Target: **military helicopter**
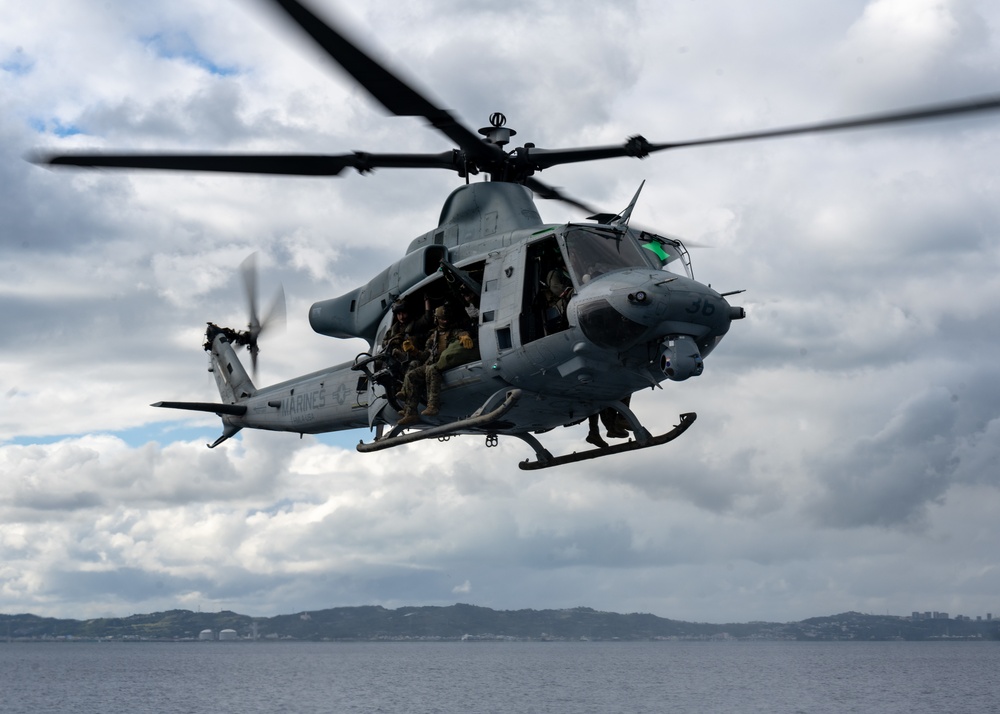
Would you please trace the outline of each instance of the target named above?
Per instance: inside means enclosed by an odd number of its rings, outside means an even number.
[[[544,150],[530,143],[507,149],[515,132],[498,111],[478,134],[422,94],[298,0],[272,0],[379,103],[396,116],[421,117],[458,147],[438,154],[351,153],[330,155],[78,154],[40,157],[36,162],[56,166],[203,171],[330,177],[352,168],[363,174],[384,168],[445,169],[466,180],[446,198],[436,227],[412,240],[404,256],[357,289],[311,306],[308,319],[315,332],[337,338],[362,338],[370,347],[355,360],[266,387],[257,387],[234,350],[245,345],[256,368],[259,336],[280,311],[278,305],[262,320],[257,307],[255,267],[243,266],[251,314],[246,331],[208,324],[204,346],[222,399],[218,402],[158,402],[152,406],[215,413],[223,420],[223,434],[208,446],[213,449],[245,427],[308,434],[360,428],[375,429],[375,438],[358,444],[357,451],[370,452],[430,438],[476,433],[494,447],[501,436],[516,437],[531,446],[536,458],[518,463],[522,469],[545,468],[664,444],[680,435],[695,421],[695,413],[681,413],[678,424],[664,434],[651,435],[627,404],[634,391],[702,375],[705,360],[745,311],[726,300],[742,290],[721,293],[695,280],[688,251],[682,239],[629,225],[639,194],[617,215],[598,211],[534,177],[537,172],[559,165],[618,157],[642,158],[669,149],[852,129],[1000,109],[1000,95],[834,121],[669,143],[652,143],[637,134],[620,145]],[[464,320],[475,350],[453,363],[440,363],[440,407],[416,419],[406,418],[406,353],[390,348],[399,312],[420,313],[422,307],[455,323]],[[553,456],[536,435],[609,413],[618,417],[629,441]],[[532,197],[563,201],[591,213],[586,223],[545,224]],[[565,289],[554,295],[552,275],[562,279]],[[479,173],[489,180],[471,182]]]

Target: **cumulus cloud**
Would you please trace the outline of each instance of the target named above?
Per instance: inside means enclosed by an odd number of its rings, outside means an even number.
[[[847,75],[841,80],[855,92],[872,97],[878,94],[895,100],[925,98],[928,91],[953,92],[976,79],[978,61],[991,42],[988,25],[977,4],[963,0],[905,2],[901,0],[878,0],[867,5],[847,33],[839,50]]]
[[[1000,302],[1000,213],[995,198],[1000,119],[986,115],[935,124],[666,152],[640,162],[625,159],[553,168],[540,178],[606,210],[621,210],[646,179],[634,220],[707,246],[692,250],[696,277],[722,290],[739,290],[749,319],[736,323],[697,379],[635,394],[632,405],[652,432],[667,431],[683,411],[700,418],[682,438],[667,446],[536,473],[516,468],[532,451],[516,439],[492,448],[469,436],[361,456],[353,447],[366,431],[317,437],[245,432],[212,451],[204,447],[222,432],[215,416],[152,409],[158,399],[211,400],[214,389],[201,345],[205,320],[238,326],[246,322],[237,265],[258,251],[264,296],[283,283],[289,306],[288,331],[262,344],[260,383],[271,383],[352,359],[366,345],[320,337],[307,328],[308,306],[361,285],[402,253],[411,238],[434,226],[455,177],[402,170],[324,180],[146,173],[50,172],[23,160],[31,152],[100,149],[316,152],[448,150],[451,144],[419,120],[391,117],[264,4],[177,2],[82,9],[68,0],[48,0],[0,25],[0,314],[0,473],[0,611],[81,617],[187,607],[269,615],[340,605],[473,603],[500,608],[586,606],[696,620],[792,619],[846,610],[987,612],[993,610],[1000,417],[993,306]],[[756,3],[639,2],[581,8],[552,2],[478,6],[445,0],[410,6],[379,2],[351,6],[316,0],[320,13],[341,18],[367,43],[475,129],[502,110],[522,140],[550,148],[619,142],[637,132],[658,143],[805,122],[997,91],[999,10],[985,0]],[[584,449],[585,424],[539,435],[554,454]],[[539,200],[542,217],[554,222],[584,218],[573,208]]]

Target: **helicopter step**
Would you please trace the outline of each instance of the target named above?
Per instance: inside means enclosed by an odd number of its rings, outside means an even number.
[[[650,436],[644,429],[636,431],[636,439],[632,439],[625,443],[591,449],[556,457],[552,457],[531,434],[516,435],[535,449],[537,457],[535,461],[526,460],[518,464],[521,470],[534,470],[552,467],[661,445],[675,439],[687,430],[697,417],[696,413],[690,412],[680,414],[680,422],[669,431],[658,436]]]
[[[404,427],[396,426],[385,436],[368,443],[360,442],[356,448],[359,452],[368,453],[430,438],[445,437],[461,433],[467,433],[471,430],[480,430],[494,423],[512,409],[521,397],[521,389],[512,389],[507,391],[501,403],[490,411],[485,411],[496,399],[492,396],[483,406],[469,417],[445,424],[403,433]]]

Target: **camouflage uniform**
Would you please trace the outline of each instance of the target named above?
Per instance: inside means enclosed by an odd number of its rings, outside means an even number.
[[[409,312],[405,306],[393,305],[394,319],[383,341],[383,351],[405,361],[405,356],[402,351],[404,341],[408,339],[418,343],[424,341],[426,336],[433,324],[431,314],[427,312],[414,319],[410,319]],[[404,316],[403,322],[396,318],[401,311]]]
[[[393,306],[393,320],[383,339],[381,353],[385,357],[391,381],[386,387],[394,393],[400,389],[406,372],[411,365],[411,358],[404,350],[404,343],[409,340],[413,344],[422,344],[426,339],[427,334],[433,324],[432,316],[429,310],[414,319],[410,319],[410,311],[404,303],[397,301]],[[395,396],[401,399],[401,392]]]
[[[417,410],[421,397],[425,392],[427,408],[420,413],[425,416],[432,416],[438,414],[440,406],[440,392],[442,384],[441,366],[438,364],[442,354],[448,346],[454,343],[462,342],[463,346],[472,344],[472,339],[467,330],[456,328],[448,328],[444,308],[439,307],[435,311],[435,319],[438,325],[428,337],[423,351],[409,354],[416,363],[406,374],[401,394],[405,399],[405,408],[403,416],[398,423],[403,425],[419,421]]]

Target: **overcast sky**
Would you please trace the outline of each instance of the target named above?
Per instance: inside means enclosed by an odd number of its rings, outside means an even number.
[[[533,473],[516,468],[532,451],[515,438],[490,449],[471,436],[363,455],[353,449],[367,430],[316,437],[246,431],[211,452],[204,446],[222,432],[217,417],[152,409],[158,399],[216,400],[202,345],[204,323],[245,324],[237,265],[257,250],[265,296],[283,283],[289,307],[287,331],[261,343],[261,385],[350,359],[366,345],[316,335],[307,326],[308,305],[357,287],[402,254],[411,238],[434,227],[443,201],[460,180],[448,172],[387,171],[322,179],[51,171],[23,160],[32,150],[139,149],[310,152],[449,150],[449,142],[416,119],[390,117],[266,3],[237,0],[0,1],[0,612],[83,618],[185,608],[263,616],[348,605],[440,605],[462,602],[500,609],[586,607],[700,621],[792,620],[847,611],[900,614],[929,610],[969,615],[1000,613],[1000,176],[1000,114],[902,127],[686,150],[551,169],[539,178],[607,211],[619,211],[646,180],[633,220],[706,246],[693,251],[695,276],[721,291],[743,289],[748,319],[735,323],[700,377],[634,396],[637,415],[657,434],[691,410],[699,420],[679,441],[654,449]],[[636,133],[663,142],[830,119],[1000,91],[1000,5],[989,0],[646,0],[598,2],[426,0],[422,3],[313,1],[474,130],[502,110],[521,140],[547,148],[617,143]],[[553,453],[583,448],[584,425],[544,436]],[[555,223],[585,218],[572,207],[539,200],[542,218]]]

